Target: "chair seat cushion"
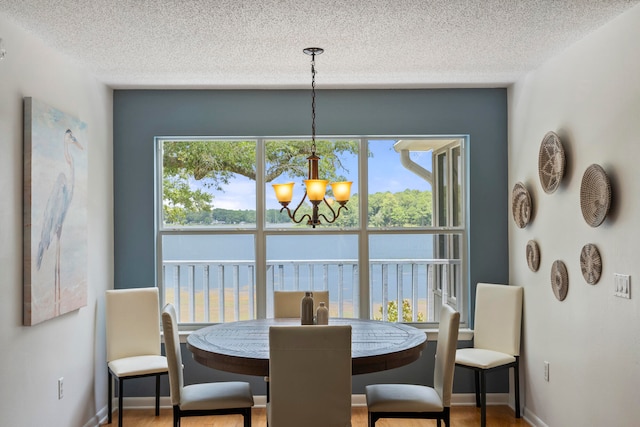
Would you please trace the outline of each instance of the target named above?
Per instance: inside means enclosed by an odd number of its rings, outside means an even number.
[[[118,359],[110,361],[108,364],[109,369],[119,378],[131,376],[168,372],[168,366],[166,357],[158,355],[143,355]]]
[[[231,381],[227,382],[196,384],[185,386],[182,391],[180,403],[180,409],[184,411],[189,410],[202,410],[253,407],[254,403],[249,383],[245,382]]]
[[[516,362],[516,358],[512,355],[500,352],[490,350],[474,348],[465,348],[456,350],[456,364],[458,364],[481,369],[488,369]]]
[[[365,392],[367,405],[369,412],[438,412],[444,410],[444,406],[442,401],[435,389],[426,386],[406,384],[376,384],[366,386]]]

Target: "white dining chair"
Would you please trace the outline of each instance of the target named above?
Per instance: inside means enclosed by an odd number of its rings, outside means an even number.
[[[486,427],[486,373],[501,369],[513,368],[514,377],[515,411],[516,418],[520,418],[519,361],[523,296],[523,287],[497,284],[479,283],[476,289],[476,301],[475,308],[473,348],[458,349],[456,355],[456,366],[473,369],[474,373],[476,401],[476,406],[481,408],[481,426]]]
[[[156,381],[155,399],[155,415],[159,416],[160,384],[160,376],[168,373],[167,358],[161,355],[161,348],[159,302],[158,288],[154,287],[128,289],[107,290],[105,295],[106,317],[106,340],[108,371],[108,422],[112,423],[113,380],[118,381],[118,423],[122,426],[124,382],[133,379],[154,376]]]
[[[301,318],[301,301],[307,291],[274,291],[274,318]],[[325,305],[328,309],[329,303],[329,291],[311,291],[313,298],[313,313],[315,314],[320,302],[325,302]],[[268,384],[267,385],[267,400],[270,400],[269,388]],[[265,375],[264,382],[269,383],[269,377]]]
[[[269,376],[270,400],[267,404],[268,427],[351,427],[351,377],[352,373],[351,348],[351,325],[309,325],[297,326],[272,326],[269,330]]]
[[[173,427],[179,427],[183,417],[238,414],[243,416],[243,427],[251,427],[251,409],[254,404],[253,397],[249,383],[240,381],[232,381],[184,385],[183,366],[175,308],[172,304],[168,304],[163,308],[162,319],[166,352],[168,361],[171,402],[173,407]]]
[[[450,423],[450,411],[454,372],[456,348],[458,337],[460,314],[448,305],[444,305],[441,309],[434,370],[434,383],[433,387],[411,384],[377,384],[365,386],[365,394],[368,411],[368,427],[374,427],[377,421],[384,418],[423,419],[436,419],[438,427],[442,426],[441,421],[448,427]]]

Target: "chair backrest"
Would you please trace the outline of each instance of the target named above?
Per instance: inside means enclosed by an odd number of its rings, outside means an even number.
[[[442,400],[444,407],[450,407],[453,383],[455,363],[455,357],[457,348],[460,314],[448,305],[443,305],[440,312],[439,329],[438,334],[434,372],[434,388]]]
[[[107,290],[105,296],[107,362],[121,358],[144,355],[161,355],[160,336],[160,322],[158,289],[154,287],[129,289]]]
[[[521,329],[523,288],[519,286],[479,283],[476,289],[476,297],[474,331],[474,348],[479,348],[497,351],[515,356],[519,356]]]
[[[175,308],[171,303],[165,305],[162,312],[162,321],[164,336],[166,354],[168,366],[170,387],[170,392],[171,402],[173,406],[180,404],[182,391],[184,384],[180,343]]]
[[[327,427],[345,427],[351,425],[351,396],[352,392],[351,379],[351,325],[309,326],[272,326],[269,331],[269,345],[270,349],[269,372],[270,401],[268,408],[268,425],[272,427]]]
[[[274,291],[274,318],[301,318],[301,300],[305,295],[305,291]],[[324,302],[328,309],[329,307],[329,291],[312,291],[314,302],[314,316],[320,302]]]

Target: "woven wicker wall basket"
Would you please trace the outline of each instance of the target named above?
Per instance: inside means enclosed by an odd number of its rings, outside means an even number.
[[[568,278],[568,273],[565,264],[561,261],[558,260],[553,263],[551,271],[551,283],[554,294],[559,301],[563,301],[566,297],[568,292],[568,287],[569,283]]]
[[[587,224],[593,227],[597,227],[602,224],[609,210],[611,202],[611,187],[609,179],[606,173],[602,167],[596,164],[592,164],[586,169],[582,179],[580,190],[580,204],[583,216]]]
[[[512,212],[515,223],[520,228],[525,228],[531,219],[532,205],[532,201],[529,193],[523,183],[519,182],[515,184],[512,193]]]
[[[529,240],[526,247],[526,252],[527,264],[531,271],[536,272],[538,271],[540,263],[540,256],[539,247],[537,243],[533,240]]]
[[[584,278],[587,283],[593,285],[597,283],[601,277],[602,265],[601,257],[598,248],[593,244],[587,244],[582,248],[580,256],[580,266]]]
[[[556,191],[559,186],[564,174],[565,168],[565,153],[559,137],[553,132],[548,132],[544,137],[540,147],[538,163],[538,169],[540,182],[545,193],[550,194]]]

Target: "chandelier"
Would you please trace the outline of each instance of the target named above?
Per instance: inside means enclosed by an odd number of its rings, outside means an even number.
[[[312,95],[312,135],[311,154],[308,158],[308,179],[304,181],[306,187],[304,196],[292,213],[288,206],[293,197],[293,182],[281,184],[272,184],[277,198],[282,207],[280,211],[286,210],[290,219],[296,223],[301,223],[306,217],[307,225],[314,227],[321,225],[320,216],[327,223],[333,223],[339,216],[342,209],[347,209],[346,204],[349,200],[352,182],[347,181],[330,183],[334,199],[340,204],[339,208],[335,211],[325,196],[328,180],[318,179],[318,165],[320,158],[316,155],[315,128],[315,56],[324,52],[322,48],[313,47],[302,50],[305,54],[311,55]],[[299,209],[308,196],[312,206],[312,213],[303,215],[296,218]],[[331,219],[319,212],[319,207],[322,202],[329,208]]]

